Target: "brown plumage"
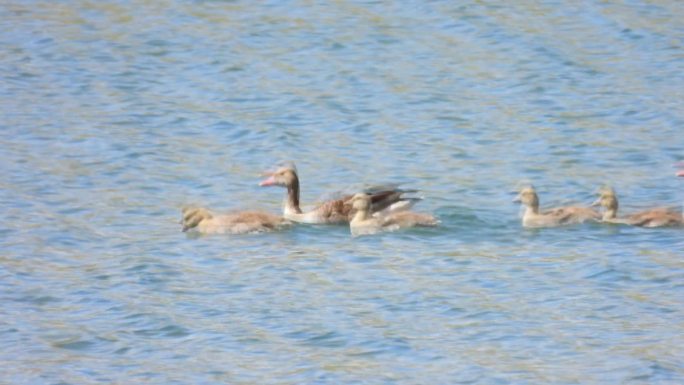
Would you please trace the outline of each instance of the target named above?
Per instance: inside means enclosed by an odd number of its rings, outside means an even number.
[[[182,210],[182,231],[186,232],[190,230],[205,234],[239,234],[272,231],[287,225],[289,222],[283,218],[268,213],[256,211],[247,211],[224,214],[214,214],[205,208],[197,207],[187,207]]]
[[[598,199],[591,205],[596,206],[601,206],[603,210],[602,222],[624,224],[643,227],[658,227],[681,226],[683,222],[682,214],[669,208],[656,208],[643,211],[623,217],[618,217],[617,213],[619,206],[615,191],[609,187],[604,187],[599,191],[600,195]]]
[[[295,166],[283,166],[274,172],[267,174],[268,178],[261,182],[259,186],[279,186],[287,188],[287,196],[283,208],[283,215],[286,219],[296,222],[315,224],[337,224],[349,222],[353,211],[351,201],[353,195],[344,196],[340,198],[322,202],[312,210],[305,213],[300,209],[300,183]],[[408,206],[413,204],[418,198],[403,198],[402,193],[411,192],[399,189],[394,186],[379,186],[368,190],[372,204],[371,212],[376,212],[387,209],[394,204],[401,203]]]
[[[589,208],[571,206],[549,209],[542,212],[539,211],[539,199],[533,187],[528,187],[521,190],[519,194],[514,200],[514,202],[519,202],[526,208],[522,218],[522,225],[525,227],[552,227],[582,223],[587,221],[600,219],[600,214]]]
[[[408,211],[388,212],[379,212],[374,215],[371,214],[372,200],[372,196],[365,193],[359,193],[354,195],[350,201],[355,212],[350,222],[350,230],[353,236],[374,234],[386,231],[395,231],[401,229],[419,226],[430,227],[438,225],[439,221],[432,215]]]

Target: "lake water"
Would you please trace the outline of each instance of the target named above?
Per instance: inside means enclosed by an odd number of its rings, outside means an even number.
[[[680,229],[645,229],[592,224],[534,231],[522,229],[511,191],[522,183],[535,183],[543,206],[592,203],[599,185],[610,184],[618,190],[624,213],[655,205],[682,206],[684,181],[674,177],[673,163],[684,159],[684,7],[681,1],[582,1],[459,2],[451,1],[366,2],[137,0],[101,2],[9,0],[0,5],[0,207],[4,218],[0,225],[0,384],[684,384],[684,232]],[[201,204],[218,211],[248,208],[279,212],[284,190],[258,187],[259,173],[281,160],[295,160],[300,171],[303,203],[359,183],[397,182],[422,191],[418,210],[439,215],[442,227],[352,239],[346,226],[298,226],[284,232],[241,236],[193,236],[181,233],[178,221],[183,204]]]

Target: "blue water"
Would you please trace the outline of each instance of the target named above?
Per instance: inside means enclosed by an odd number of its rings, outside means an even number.
[[[655,205],[683,205],[684,181],[674,177],[673,163],[684,160],[684,6],[678,1],[578,2],[410,2],[92,1],[9,1],[0,6],[0,257],[0,383],[9,384],[684,384],[684,234],[681,229],[648,229],[594,225],[532,231],[521,228],[511,192],[522,183],[535,183],[543,206],[594,201],[598,187],[608,183],[618,190],[623,213]],[[257,235],[192,237],[179,232],[180,207],[200,203],[217,211],[246,208],[279,212],[284,190],[258,187],[259,173],[281,160],[295,160],[301,174],[303,203],[358,183],[398,182],[420,190],[425,199],[416,208],[440,216],[442,227],[352,239],[344,226],[298,226],[283,232]]]

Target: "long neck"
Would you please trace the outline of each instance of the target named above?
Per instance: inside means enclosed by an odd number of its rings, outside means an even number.
[[[293,212],[294,213],[301,214],[302,212],[300,208],[300,202],[299,204],[300,194],[299,181],[295,174],[292,183],[287,186],[287,199],[285,205],[285,211]]]

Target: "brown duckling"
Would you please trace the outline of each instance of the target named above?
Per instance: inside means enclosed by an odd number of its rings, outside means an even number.
[[[682,214],[671,209],[667,208],[657,208],[646,210],[623,217],[618,217],[617,215],[619,204],[614,190],[609,187],[604,187],[599,190],[600,196],[591,206],[599,206],[603,208],[602,222],[622,224],[645,227],[654,227],[677,226],[682,225]]]
[[[600,214],[594,210],[589,208],[571,206],[548,209],[542,212],[539,211],[539,199],[535,190],[533,187],[527,187],[522,189],[518,195],[513,201],[521,203],[526,208],[522,217],[522,226],[532,228],[553,227],[582,223],[587,221],[600,219]]]
[[[287,226],[290,222],[281,217],[264,212],[254,211],[247,211],[224,214],[214,214],[205,208],[199,207],[187,207],[182,209],[182,231],[186,232],[191,230],[199,233],[208,234],[239,234],[272,231]]]
[[[355,212],[350,222],[350,231],[353,236],[368,235],[386,231],[395,231],[401,229],[419,226],[430,227],[438,225],[439,221],[433,215],[412,212],[407,210],[399,211],[381,211],[374,214],[371,213],[372,199],[371,195],[364,193],[357,193],[350,200],[353,208]]]

